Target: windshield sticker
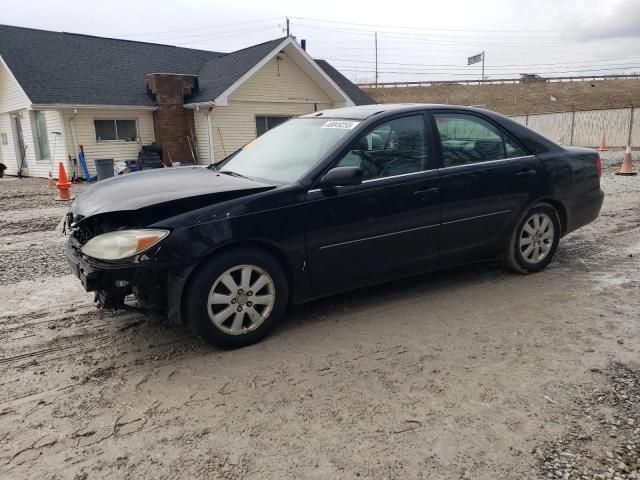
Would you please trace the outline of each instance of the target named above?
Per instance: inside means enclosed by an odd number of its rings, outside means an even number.
[[[330,128],[343,129],[350,130],[356,127],[360,122],[350,121],[328,121],[320,128]]]

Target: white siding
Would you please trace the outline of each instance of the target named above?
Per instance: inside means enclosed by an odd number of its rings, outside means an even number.
[[[40,160],[36,160],[35,138],[34,136],[35,130],[32,116],[33,112],[25,111],[23,115],[23,130],[25,142],[29,145],[27,152],[29,175],[33,177],[48,177],[50,170],[54,178],[58,177],[58,163],[63,161],[63,165],[68,169],[67,161],[65,151],[65,140],[63,135],[56,135],[51,132],[57,131],[62,133],[62,120],[60,112],[56,111],[44,111],[49,145],[50,158]]]
[[[285,54],[280,53],[266,64],[229,96],[230,100],[265,102],[324,103],[332,103],[330,97]]]
[[[6,145],[0,144],[0,161],[8,167],[4,174],[11,175],[17,174],[17,159],[10,116],[8,112],[14,112],[21,111],[23,117],[27,119],[23,124],[23,129],[28,121],[28,115],[26,109],[31,103],[9,70],[5,67],[4,63],[0,61],[0,133],[6,133],[8,141]],[[32,144],[26,152],[33,153],[28,151],[33,148]],[[25,133],[25,143],[29,142]]]
[[[329,96],[285,54],[281,53],[266,64],[229,96],[229,107],[214,107],[212,115],[212,124],[215,162],[220,160],[256,137],[256,116],[297,116],[315,111],[335,107]],[[196,124],[200,123],[198,131],[198,142],[205,157],[208,150],[206,133],[206,118],[200,113],[202,119],[198,120],[199,113],[195,111],[196,117]]]
[[[0,62],[0,113],[15,111],[28,107],[30,105],[30,101],[10,72],[5,66],[3,62]]]
[[[7,135],[7,145],[0,143],[0,161],[6,165],[7,169],[5,172],[6,175],[15,175],[17,172],[16,154],[15,149],[10,115],[7,113],[0,113],[0,133],[3,133]]]
[[[18,166],[19,162],[14,139],[14,132],[11,115],[7,113],[1,114],[2,120],[0,120],[0,132],[7,133],[8,141],[8,145],[1,145],[3,161],[7,167],[5,174],[9,175],[13,175],[17,174]],[[32,127],[30,119],[30,112],[26,108],[12,113],[19,115],[22,128],[23,140],[26,150],[26,167],[30,176],[35,171],[39,170],[39,163],[43,162],[36,162],[35,152],[32,134]]]
[[[216,107],[213,111],[214,156],[217,162],[256,137],[256,116],[269,115],[297,116],[314,111],[314,104],[294,103],[259,102],[230,102],[228,107]],[[331,108],[331,104],[317,104],[317,110]]]
[[[17,112],[21,117],[21,122],[24,142],[26,146],[26,160],[29,177],[47,177],[50,170],[57,179],[58,169],[58,163],[62,162],[67,167],[64,132],[62,126],[62,117],[59,111],[44,111],[47,130],[50,158],[36,160],[36,154],[33,122],[32,118],[33,112],[29,110],[24,109]],[[6,174],[13,175],[17,174],[18,163],[14,141],[11,116],[7,114],[0,114],[0,133],[7,133],[8,145],[0,145],[0,156],[7,167]],[[54,131],[61,132],[63,135],[54,135]]]
[[[210,164],[209,153],[209,137],[207,119],[208,108],[204,108],[199,111],[194,110],[195,130],[197,150],[198,160],[199,164]]]
[[[92,176],[96,174],[94,160],[99,159],[114,159],[114,161],[136,160],[141,145],[150,144],[155,140],[153,122],[153,116],[151,111],[137,110],[79,110],[73,119],[78,143],[83,145],[86,162]],[[118,141],[96,142],[94,123],[94,119],[136,119],[138,126],[138,142],[133,142]],[[75,159],[79,149],[73,145],[71,122],[73,115],[71,111],[63,111],[68,153]],[[78,176],[84,176],[79,163],[76,171]]]

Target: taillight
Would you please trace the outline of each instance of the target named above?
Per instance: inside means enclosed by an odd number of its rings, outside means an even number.
[[[603,172],[602,165],[602,163],[600,155],[597,152],[595,161],[597,172],[598,172],[598,176],[601,177]]]

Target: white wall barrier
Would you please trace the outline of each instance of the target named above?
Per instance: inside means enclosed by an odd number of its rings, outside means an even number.
[[[604,132],[608,147],[625,147],[629,141],[633,147],[640,147],[640,108],[631,107],[629,108],[552,113],[521,115],[512,118],[539,133],[561,144],[588,147],[599,147]]]

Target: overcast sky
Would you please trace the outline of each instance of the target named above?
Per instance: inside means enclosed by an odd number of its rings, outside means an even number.
[[[375,67],[374,32],[378,32],[379,81],[469,79],[480,78],[480,65],[466,66],[466,58],[483,50],[486,54],[485,74],[490,78],[512,77],[523,72],[557,76],[640,72],[640,0],[462,0],[362,2],[329,0],[317,1],[283,0],[273,4],[264,0],[224,2],[186,0],[176,1],[111,0],[104,2],[69,0],[62,2],[31,0],[20,0],[2,8],[1,23],[20,26],[170,44],[226,52],[282,36],[286,16],[290,17],[292,35],[307,40],[308,50],[314,57],[327,59],[353,80],[373,81]]]

